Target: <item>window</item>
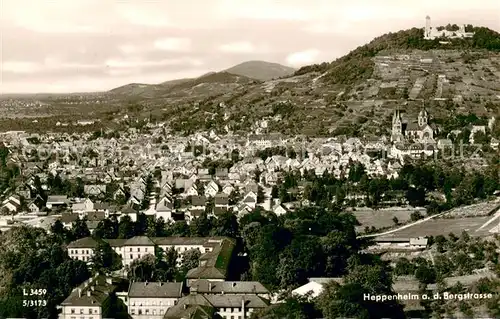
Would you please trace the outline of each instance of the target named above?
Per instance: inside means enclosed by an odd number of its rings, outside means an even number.
[[[140,308],[138,311],[139,316],[140,315],[142,315],[142,310]]]
[[[135,315],[135,309],[132,308],[131,310],[131,314],[134,315]]]
[[[92,314],[93,312],[93,310],[91,309],[89,309],[89,314]]]
[[[80,314],[84,314],[84,309],[80,309]]]
[[[137,251],[140,252],[140,248],[138,246]]]
[[[130,254],[130,259],[133,259],[133,256],[134,255]]]
[[[145,252],[149,251],[148,250],[148,248],[145,248]]]
[[[86,254],[89,254],[89,250],[86,250]]]
[[[231,316],[231,319],[235,319],[234,316]]]
[[[132,252],[132,248],[130,248],[130,252]]]
[[[75,309],[71,309],[71,314],[75,314]]]

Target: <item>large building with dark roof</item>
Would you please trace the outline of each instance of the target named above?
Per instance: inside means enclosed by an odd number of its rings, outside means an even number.
[[[132,282],[129,288],[127,301],[128,313],[134,318],[162,319],[167,310],[177,304],[178,300],[183,297],[183,282]]]
[[[254,311],[265,308],[269,306],[269,302],[256,295],[204,295],[193,293],[181,299],[180,299],[177,305],[168,309],[163,319],[205,318],[214,318],[216,314],[223,318],[244,319],[249,318]]]
[[[192,249],[200,250],[201,254],[199,266],[189,271],[187,275],[188,283],[198,279],[206,279],[223,281],[227,279],[228,275],[229,263],[232,257],[235,243],[232,239],[225,237],[158,237],[136,236],[129,239],[117,239],[105,240],[113,249],[118,254],[122,257],[122,262],[124,266],[131,264],[134,260],[139,259],[149,254],[154,255],[156,250],[160,249],[166,251],[173,248],[179,255],[177,262],[180,265],[183,253]],[[77,240],[71,243],[67,246],[69,256],[74,259],[90,262],[98,243],[96,239],[89,237]]]

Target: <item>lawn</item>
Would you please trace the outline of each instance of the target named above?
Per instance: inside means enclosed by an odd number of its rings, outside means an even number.
[[[395,208],[389,209],[374,210],[365,208],[354,211],[353,213],[361,225],[357,227],[357,231],[363,231],[366,226],[370,227],[381,228],[395,226],[393,219],[395,217],[398,219],[399,223],[404,223],[410,220],[410,214],[417,209],[399,209]],[[425,215],[425,211],[421,213]]]
[[[431,219],[426,221],[390,234],[382,236],[384,238],[394,237],[401,238],[411,238],[423,236],[427,236],[448,235],[449,233],[453,233],[458,236],[465,230],[472,236],[481,236],[489,234],[487,231],[498,224],[494,222],[478,232],[475,231],[492,217],[473,217],[469,218],[443,219]]]

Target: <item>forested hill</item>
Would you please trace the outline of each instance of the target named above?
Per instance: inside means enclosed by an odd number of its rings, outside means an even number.
[[[500,52],[500,33],[485,27],[475,27],[469,26],[468,29],[475,33],[472,38],[454,39],[446,39],[447,44],[440,44],[444,39],[437,38],[433,40],[424,40],[424,30],[421,28],[414,28],[406,30],[402,30],[395,33],[388,33],[374,39],[366,45],[361,46],[350,52],[346,55],[330,63],[326,62],[319,64],[305,66],[296,71],[294,75],[303,75],[312,72],[328,73],[322,78],[326,83],[339,84],[345,84],[358,83],[370,78],[374,70],[374,63],[372,58],[384,51],[393,51],[430,50],[436,49],[441,50],[445,49],[454,50],[483,49],[491,51]]]

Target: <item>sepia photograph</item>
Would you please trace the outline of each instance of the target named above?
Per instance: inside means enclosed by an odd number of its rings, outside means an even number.
[[[500,318],[500,1],[280,0],[0,0],[0,319],[431,319]]]

